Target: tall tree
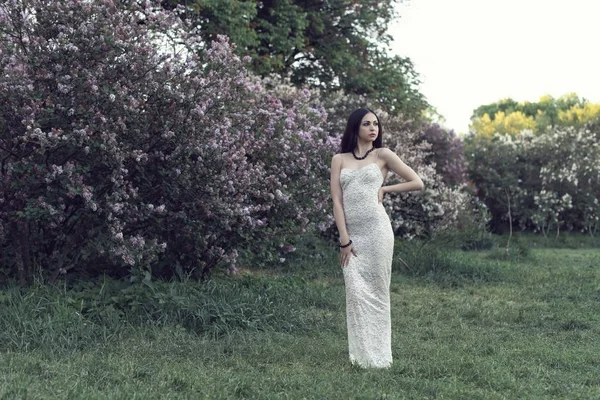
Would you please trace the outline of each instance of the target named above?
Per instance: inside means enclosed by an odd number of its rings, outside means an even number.
[[[186,11],[181,15],[195,22],[205,42],[212,40],[219,34],[225,34],[236,44],[238,54],[252,56],[252,70],[261,76],[278,75],[289,80],[297,86],[308,86],[326,91],[342,90],[347,93],[366,95],[375,105],[380,105],[394,113],[418,115],[428,106],[418,88],[418,76],[410,59],[387,54],[392,39],[387,32],[388,25],[397,15],[394,6],[403,0],[204,0],[164,0],[163,5],[168,8],[183,4]]]
[[[549,95],[542,96],[538,102],[525,102],[519,103],[511,99],[504,99],[497,102],[481,106],[475,109],[471,118],[472,123],[471,128],[478,136],[490,137],[497,133],[509,133],[514,135],[525,129],[530,129],[536,134],[550,132],[553,128],[571,126],[580,127],[600,119],[600,104],[594,104],[574,93],[570,93],[559,98],[555,98]]]

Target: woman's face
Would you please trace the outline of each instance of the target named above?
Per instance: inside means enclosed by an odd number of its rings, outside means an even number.
[[[364,141],[374,142],[377,138],[379,134],[379,127],[378,123],[377,118],[374,114],[369,112],[365,115],[361,121],[359,129],[359,138]]]

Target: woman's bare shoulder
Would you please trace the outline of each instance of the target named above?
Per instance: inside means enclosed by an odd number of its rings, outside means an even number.
[[[348,154],[351,154],[349,153],[338,153],[333,156],[332,160],[338,160],[336,161],[340,162],[346,158],[347,158]]]
[[[335,154],[332,158],[331,164],[334,165],[341,165],[342,163],[343,158],[343,154],[339,153],[337,154]]]

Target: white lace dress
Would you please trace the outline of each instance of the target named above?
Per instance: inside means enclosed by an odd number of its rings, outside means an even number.
[[[351,362],[360,366],[382,368],[388,367],[392,364],[391,341],[390,294],[391,267],[393,254],[394,236],[390,221],[383,205],[378,202],[378,192],[383,182],[382,172],[376,162],[357,169],[342,168],[340,180],[343,192],[343,205],[347,230],[357,256],[352,256],[348,265],[343,269],[346,293],[346,305],[349,354]]]

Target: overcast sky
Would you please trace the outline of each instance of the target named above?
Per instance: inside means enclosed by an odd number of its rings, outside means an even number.
[[[422,80],[421,91],[446,120],[446,126],[460,133],[467,133],[471,114],[476,107],[509,97],[517,101],[537,101],[544,93],[557,97],[573,91],[595,103],[600,103],[600,0],[411,0],[399,6],[400,19],[391,26],[390,33],[394,38],[393,53],[411,58]]]

